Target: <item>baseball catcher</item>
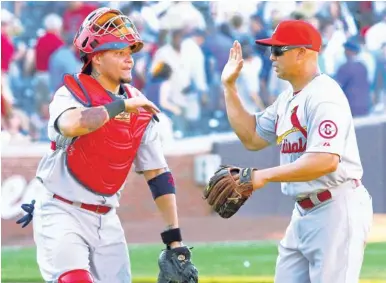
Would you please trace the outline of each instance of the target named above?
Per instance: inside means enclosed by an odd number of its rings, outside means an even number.
[[[211,178],[208,185],[203,193],[204,197],[212,208],[223,218],[229,218],[235,214],[251,195],[253,191],[252,178],[252,172],[258,169],[252,168],[242,168],[226,165],[222,165],[214,174]]]
[[[197,282],[198,273],[191,260],[190,248],[184,246],[178,220],[175,182],[163,152],[157,121],[158,107],[131,84],[134,65],[134,54],[140,51],[144,44],[133,22],[119,10],[102,7],[90,13],[85,19],[74,39],[74,45],[80,54],[83,65],[80,73],[64,75],[63,86],[56,91],[50,106],[50,116],[48,124],[48,135],[51,141],[50,148],[39,164],[36,177],[43,186],[41,193],[29,204],[25,204],[21,208],[28,213],[16,222],[25,227],[32,220],[40,272],[45,282],[72,283],[132,283],[132,278],[128,250],[123,228],[117,212],[121,194],[125,187],[127,178],[132,170],[144,177],[150,190],[152,198],[166,225],[165,231],[161,232],[162,241],[166,246],[159,259],[159,283],[170,283]]]

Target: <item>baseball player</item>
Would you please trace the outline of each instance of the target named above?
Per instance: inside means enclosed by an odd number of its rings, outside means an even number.
[[[177,212],[174,181],[162,152],[159,136],[155,127],[156,115],[160,110],[136,89],[130,85],[133,62],[132,54],[141,50],[143,43],[133,23],[117,9],[101,8],[94,11],[87,16],[75,37],[74,44],[79,50],[84,64],[80,74],[64,75],[64,84],[55,94],[50,106],[50,115],[48,134],[51,141],[51,150],[41,161],[37,170],[37,177],[47,190],[44,196],[23,207],[28,213],[18,223],[28,224],[33,216],[34,239],[37,247],[37,259],[41,274],[46,282],[73,283],[78,282],[131,283],[130,264],[124,232],[116,212],[119,202],[119,195],[133,163],[136,171],[144,175],[157,206],[168,228],[160,235],[167,248],[161,252],[159,259],[159,283],[176,282],[197,282],[197,271],[190,259],[190,249],[183,245]]]
[[[276,143],[280,149],[280,166],[266,169],[242,168],[227,166],[220,168],[212,178],[204,193],[209,202],[222,217],[227,218],[233,215],[255,190],[262,188],[269,182],[281,182],[282,193],[296,200],[291,221],[282,240],[279,244],[275,278],[275,283],[354,283],[359,281],[360,273],[365,245],[372,222],[372,198],[361,182],[363,172],[357,144],[353,120],[347,99],[340,87],[333,79],[319,71],[318,56],[322,41],[319,32],[310,24],[303,21],[289,20],[279,23],[271,38],[258,40],[255,43],[265,46],[271,46],[271,60],[278,77],[289,82],[291,86],[279,96],[275,102],[264,111],[254,114],[248,113],[242,106],[235,83],[243,66],[242,54],[240,44],[236,41],[230,51],[229,59],[222,73],[222,78],[228,118],[236,134],[247,149],[256,151]]]

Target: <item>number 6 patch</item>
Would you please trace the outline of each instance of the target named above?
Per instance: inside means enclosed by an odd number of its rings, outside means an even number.
[[[320,123],[318,131],[319,131],[319,135],[324,138],[329,139],[333,138],[337,135],[338,131],[338,129],[336,125],[333,121],[329,120],[325,120]]]

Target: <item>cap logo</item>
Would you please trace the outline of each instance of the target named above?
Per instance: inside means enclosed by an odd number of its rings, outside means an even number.
[[[275,34],[280,24],[280,22],[276,27],[274,31],[273,30],[273,34]]]

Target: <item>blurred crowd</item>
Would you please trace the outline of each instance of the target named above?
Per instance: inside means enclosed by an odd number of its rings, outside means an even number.
[[[118,2],[93,1],[89,2],[29,1],[25,2],[2,2],[1,19],[1,60],[2,144],[26,143],[36,141],[47,141],[48,106],[56,89],[62,85],[63,74],[79,72],[81,65],[78,54],[71,42],[84,18],[93,10],[102,6],[118,8],[134,22],[145,44],[143,50],[134,56],[135,64],[132,83],[160,107],[163,112],[160,116],[163,138],[173,139],[231,131],[226,116],[220,78],[222,70],[228,58],[230,47],[235,39],[241,43],[245,63],[238,81],[239,92],[243,103],[250,113],[267,108],[287,86],[288,82],[278,79],[271,67],[269,48],[254,45],[254,39],[269,37],[282,19],[298,19],[307,20],[318,28],[323,38],[323,46],[320,56],[321,71],[337,79],[347,96],[354,116],[363,116],[386,112],[386,2],[321,2],[295,1],[289,2],[239,1],[193,2],[152,1]]]

